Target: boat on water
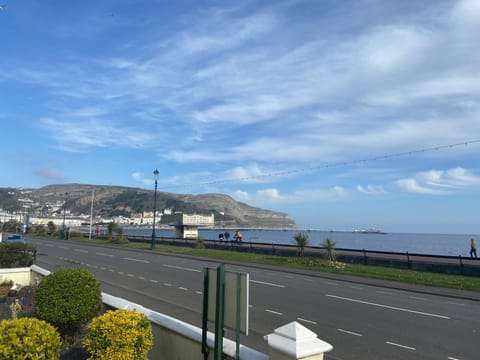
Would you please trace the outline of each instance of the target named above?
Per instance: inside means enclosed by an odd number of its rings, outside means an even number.
[[[375,228],[371,228],[369,229],[360,230],[356,230],[352,231],[355,233],[370,234],[387,234],[387,233]]]

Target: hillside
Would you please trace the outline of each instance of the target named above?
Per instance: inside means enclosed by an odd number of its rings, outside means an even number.
[[[30,213],[45,216],[54,212],[61,212],[66,199],[66,207],[71,214],[90,214],[92,191],[94,192],[94,216],[100,216],[106,218],[117,216],[124,216],[129,217],[133,214],[153,210],[154,194],[153,190],[125,187],[76,184],[64,184],[60,185],[51,185],[36,189],[26,189],[0,188],[0,204],[6,211],[23,211],[28,207]],[[239,227],[289,229],[296,228],[296,224],[287,214],[253,207],[241,202],[238,202],[229,196],[222,194],[204,194],[198,195],[180,194],[158,191],[157,196],[157,210],[171,209],[173,213],[177,212],[205,214],[215,213],[215,227]]]

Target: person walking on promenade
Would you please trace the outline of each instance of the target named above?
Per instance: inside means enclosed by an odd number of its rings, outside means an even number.
[[[477,258],[476,244],[476,240],[473,238],[471,238],[471,247],[470,254],[471,258]]]
[[[242,237],[243,237],[241,232],[238,229],[235,234],[234,238],[236,242],[240,242],[242,241]]]
[[[225,231],[224,235],[225,241],[229,241],[230,235],[231,234],[227,231]]]

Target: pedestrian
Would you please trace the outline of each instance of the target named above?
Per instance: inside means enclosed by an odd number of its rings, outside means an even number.
[[[220,242],[223,242],[224,238],[224,234],[223,233],[219,233],[218,238]]]
[[[473,238],[471,238],[471,247],[470,254],[471,258],[477,258],[476,244],[476,240]]]
[[[227,231],[225,231],[224,235],[225,241],[229,241],[230,235],[231,234]]]
[[[242,241],[242,237],[243,237],[241,232],[238,229],[235,234],[234,239],[236,242],[240,242]]]

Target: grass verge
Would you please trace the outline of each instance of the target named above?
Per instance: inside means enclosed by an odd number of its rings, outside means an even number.
[[[475,277],[424,272],[411,270],[353,264],[347,264],[335,262],[330,262],[322,259],[305,257],[290,257],[249,253],[226,250],[207,249],[203,249],[157,244],[156,251],[160,252],[185,255],[206,257],[219,260],[232,261],[247,263],[270,265],[300,269],[304,269],[317,271],[363,277],[423,285],[475,291],[480,291],[480,277]],[[151,244],[130,242],[130,243],[114,246],[119,246],[137,249],[149,249]],[[83,237],[75,240],[90,243],[95,243],[101,245],[113,245],[106,240],[87,240]]]

